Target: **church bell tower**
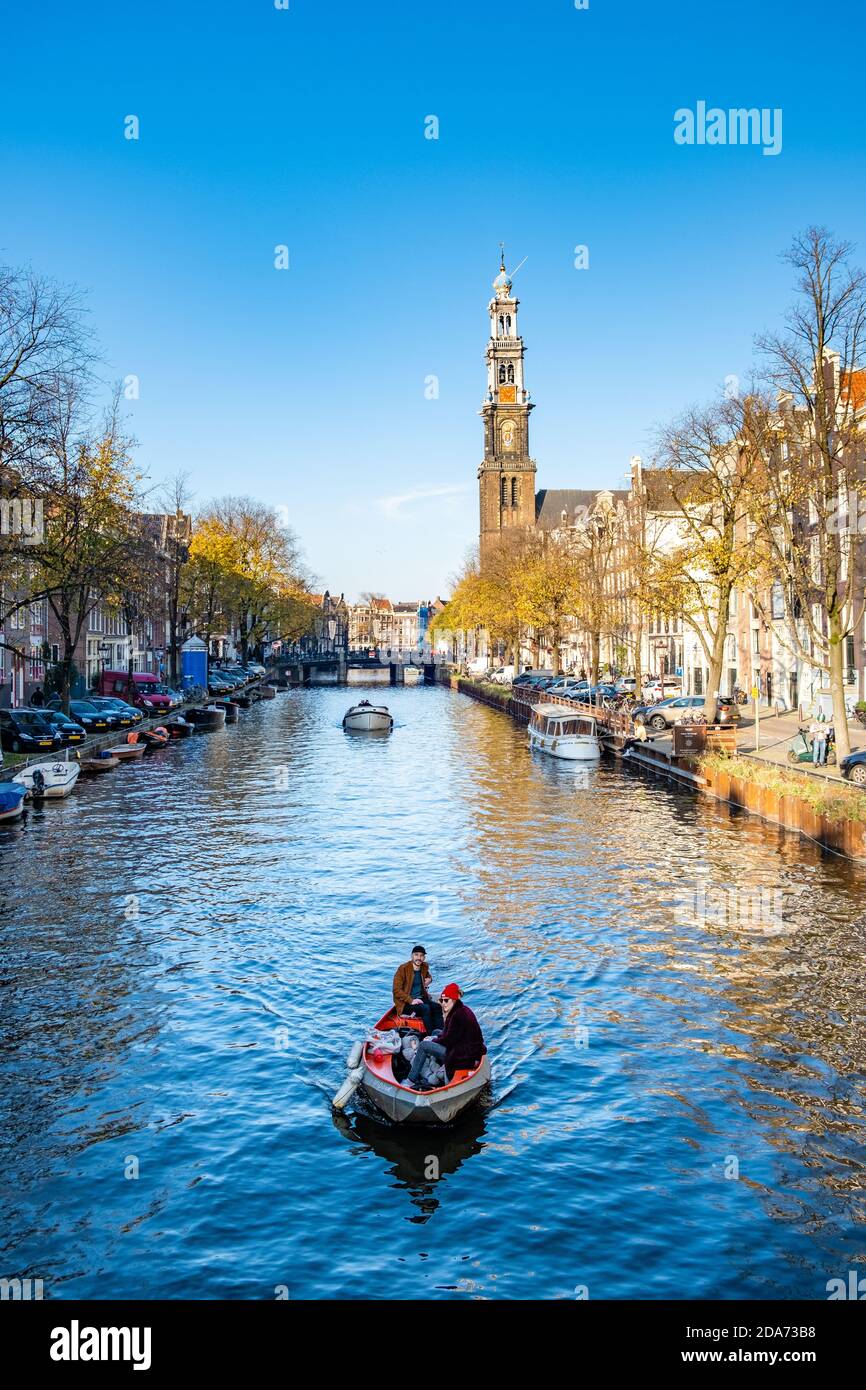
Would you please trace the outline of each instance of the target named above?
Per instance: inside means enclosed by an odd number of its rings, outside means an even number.
[[[518,300],[512,295],[512,281],[505,269],[503,248],[499,273],[493,283],[494,296],[489,303],[490,333],[486,350],[487,372],[487,397],[480,412],[484,423],[484,456],[478,471],[480,514],[480,554],[483,563],[485,555],[506,529],[535,527],[535,485],[536,465],[529,454],[529,416],[533,407],[524,380],[524,345],[518,330]]]

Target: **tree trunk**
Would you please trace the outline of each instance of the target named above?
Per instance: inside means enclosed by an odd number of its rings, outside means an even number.
[[[829,626],[830,632],[828,650],[830,674],[830,685],[833,707],[833,721],[837,764],[851,752],[845,700],[844,681],[844,640],[840,615],[837,611],[830,618]]]
[[[591,661],[590,682],[591,686],[596,686],[599,682],[600,650],[601,646],[601,635],[598,631],[591,634]]]
[[[715,723],[718,711],[718,696],[723,668],[726,636],[726,625],[717,617],[717,627],[710,660],[708,678],[708,684],[703,707],[703,713],[708,724]]]

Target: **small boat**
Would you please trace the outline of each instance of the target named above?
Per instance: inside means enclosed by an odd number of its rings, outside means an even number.
[[[276,698],[277,691],[274,685],[266,684],[261,686],[260,685],[258,692],[261,699],[271,699]]]
[[[177,715],[166,722],[165,728],[167,729],[170,739],[174,740],[191,736],[195,733],[195,728],[193,724],[189,722],[181,715]]]
[[[233,692],[230,702],[241,708],[250,708],[253,702],[249,692]]]
[[[22,817],[27,790],[17,779],[9,782],[0,782],[0,823],[12,822]]]
[[[529,729],[529,747],[539,749],[561,759],[590,761],[600,759],[602,749],[595,718],[579,715],[562,706],[549,703],[532,707]]]
[[[226,720],[226,713],[224,709],[216,705],[192,707],[185,712],[185,719],[194,725],[197,730],[209,731],[224,727]]]
[[[363,700],[349,709],[345,715],[342,722],[344,729],[348,731],[381,732],[390,732],[393,728],[393,717],[386,706],[374,706],[368,700]]]
[[[170,732],[166,726],[158,726],[151,730],[143,730],[139,732],[138,737],[148,750],[166,746],[170,740]]]
[[[41,763],[29,766],[16,774],[14,780],[24,786],[26,795],[36,800],[64,798],[70,794],[76,785],[81,769],[81,765],[76,757],[72,759]]]
[[[106,772],[115,768],[119,765],[120,760],[108,750],[102,750],[91,757],[83,758],[81,762],[81,772],[94,774]]]
[[[118,746],[109,750],[113,756],[122,762],[132,762],[143,757],[146,751],[146,744],[137,742]]]
[[[221,700],[216,702],[218,706],[225,710],[226,718],[227,723],[239,722],[240,706],[233,700]]]
[[[490,1081],[491,1073],[489,1058],[486,1053],[475,1070],[456,1071],[450,1082],[431,1090],[415,1091],[404,1084],[410,1066],[400,1053],[391,1053],[378,1048],[375,1043],[356,1043],[348,1056],[349,1078],[356,1081],[370,1101],[391,1120],[397,1123],[447,1124],[454,1120],[467,1108],[477,1102]],[[425,1031],[422,1021],[413,1017],[402,1016],[392,1007],[375,1027],[378,1032],[386,1032],[393,1029],[417,1031],[421,1037]],[[393,1069],[395,1061],[402,1076],[400,1080]]]
[[[403,679],[405,685],[412,686],[419,684],[424,680],[424,674],[423,669],[417,666],[409,665],[403,668]]]

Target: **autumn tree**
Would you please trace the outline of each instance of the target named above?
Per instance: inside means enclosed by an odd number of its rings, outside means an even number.
[[[645,603],[658,613],[678,616],[697,638],[710,672],[702,711],[709,723],[715,720],[722,672],[732,591],[751,586],[757,560],[754,549],[746,542],[759,462],[752,448],[744,422],[749,418],[750,398],[725,397],[705,407],[691,409],[660,433],[657,460],[664,472],[667,496],[664,509],[670,525],[643,577]]]

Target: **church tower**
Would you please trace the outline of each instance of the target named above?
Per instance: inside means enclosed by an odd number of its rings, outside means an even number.
[[[505,270],[503,249],[499,273],[493,283],[494,295],[489,304],[490,334],[486,350],[487,372],[487,398],[480,412],[484,423],[484,457],[478,471],[480,514],[480,549],[481,559],[506,529],[535,527],[535,485],[536,465],[529,455],[529,415],[533,408],[524,380],[524,345],[518,331],[518,301],[512,294],[512,281]]]

